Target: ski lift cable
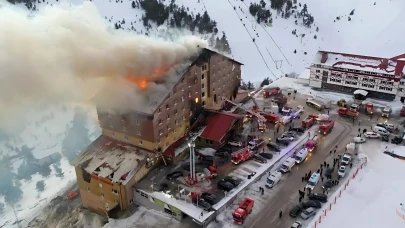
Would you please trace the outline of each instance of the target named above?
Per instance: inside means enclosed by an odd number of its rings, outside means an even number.
[[[269,33],[264,27],[261,23],[258,23],[265,32],[271,39],[280,52],[283,56],[289,65],[292,66],[290,62],[288,60],[284,53],[282,51],[278,44],[277,44],[273,38]],[[246,7],[248,10],[249,8],[246,3],[242,1],[242,2]]]
[[[257,50],[261,56],[261,57],[267,68],[274,77],[277,78],[277,77],[270,68],[267,63],[264,57],[256,43],[257,42],[253,42],[257,49]],[[237,11],[236,12],[235,8],[230,1],[231,0],[228,0],[228,2],[232,8],[235,12],[237,16],[241,22],[246,31],[253,41],[254,38],[250,33],[246,27],[246,26],[243,25],[242,19],[239,15]]]

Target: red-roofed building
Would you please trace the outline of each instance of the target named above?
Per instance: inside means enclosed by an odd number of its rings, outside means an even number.
[[[228,138],[231,130],[241,128],[243,125],[243,116],[231,113],[217,112],[211,112],[204,120],[206,126],[204,130],[196,141],[197,144],[203,146],[207,146],[218,149],[219,148],[226,143],[226,141]]]
[[[404,77],[405,58],[402,55],[391,58],[374,57],[324,51],[318,51],[310,67],[310,86],[339,92],[352,93],[357,90],[364,90],[368,92],[368,96],[389,100],[394,100],[396,96],[403,97],[405,90],[401,87],[405,87],[405,81],[400,80]]]

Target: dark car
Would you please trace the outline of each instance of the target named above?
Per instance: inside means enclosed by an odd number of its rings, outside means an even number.
[[[197,201],[193,202],[197,207],[201,208],[206,211],[210,211],[211,207],[212,207],[211,204],[210,204],[203,199],[199,199],[201,200],[198,200],[198,204]]]
[[[334,168],[332,167],[328,167],[330,168],[327,168],[324,175],[327,176],[333,175],[332,174],[334,170]]]
[[[309,192],[308,197],[311,200],[315,200],[319,201],[323,203],[326,203],[327,201],[327,195],[326,195],[322,193],[310,193]]]
[[[240,184],[240,180],[234,177],[230,176],[227,176],[223,178],[223,180],[230,183],[234,186],[236,187],[237,186]]]
[[[216,196],[212,194],[207,192],[203,192],[201,195],[201,198],[207,202],[211,205],[217,204],[216,203]]]
[[[328,180],[323,184],[322,188],[326,190],[327,190],[331,189],[334,185],[333,186],[333,181],[332,180]]]
[[[230,153],[232,153],[233,150],[232,149],[230,146],[225,146],[221,148],[217,151],[224,151]]]
[[[392,140],[391,138],[391,143],[399,145],[397,144],[400,144],[403,140],[403,138],[398,136],[395,136]]]
[[[298,205],[296,205],[290,210],[289,215],[292,217],[297,217],[301,212],[303,208],[302,207],[299,203]]]
[[[166,179],[170,180],[174,180],[178,178],[178,177],[182,177],[183,176],[183,172],[181,171],[177,171],[167,174]]]
[[[273,154],[269,153],[261,153],[260,156],[265,157],[263,158],[269,159],[269,160],[273,158]]]
[[[280,138],[276,138],[276,143],[286,146],[287,146],[289,145],[291,141],[290,138],[282,138],[278,137]]]
[[[167,192],[169,189],[169,185],[166,183],[161,183],[159,186],[159,191],[162,192]]]
[[[229,153],[225,151],[216,151],[214,154],[214,155],[222,158],[226,158],[229,157]]]
[[[321,206],[322,206],[320,202],[316,200],[308,200],[303,202],[302,201],[301,205],[304,209],[312,207],[315,208],[321,208]]]
[[[267,163],[267,159],[258,154],[255,154],[252,159],[258,162],[263,164]]]
[[[228,192],[232,190],[234,187],[234,185],[229,182],[228,182],[225,180],[220,180],[217,184],[218,189]]]
[[[300,133],[304,133],[306,129],[303,127],[293,127],[292,126],[291,131],[294,131]]]
[[[270,150],[277,152],[280,152],[281,150],[279,146],[277,144],[273,143],[268,143],[267,146]]]

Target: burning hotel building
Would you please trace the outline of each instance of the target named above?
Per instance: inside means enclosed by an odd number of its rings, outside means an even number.
[[[203,48],[198,56],[191,60],[187,68],[181,71],[174,82],[167,84],[165,93],[153,94],[144,98],[147,105],[133,107],[128,103],[129,110],[124,114],[105,112],[97,106],[98,119],[102,130],[102,135],[97,139],[71,163],[75,166],[78,185],[80,189],[83,206],[104,214],[112,211],[125,209],[134,201],[133,186],[138,182],[157,164],[155,160],[175,142],[185,137],[192,125],[204,109],[219,110],[224,106],[225,98],[232,100],[240,84],[241,76],[241,63],[208,49]]]

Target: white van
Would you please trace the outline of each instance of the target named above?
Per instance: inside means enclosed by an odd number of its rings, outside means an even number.
[[[390,134],[389,131],[382,127],[376,126],[374,127],[374,131],[381,135],[388,135]]]
[[[291,169],[295,164],[295,159],[291,157],[289,157],[281,166],[280,170],[282,173],[286,173],[290,171]]]
[[[275,171],[275,172],[271,174],[271,175],[267,177],[266,186],[266,187],[271,188],[280,181],[282,175],[281,172],[277,171]]]
[[[308,150],[304,148],[305,149],[302,149],[296,154],[295,159],[296,163],[298,164],[305,161],[306,158],[308,154]]]
[[[318,182],[320,177],[320,174],[316,172],[312,174],[306,186],[306,188],[308,188],[312,190],[314,189]]]

